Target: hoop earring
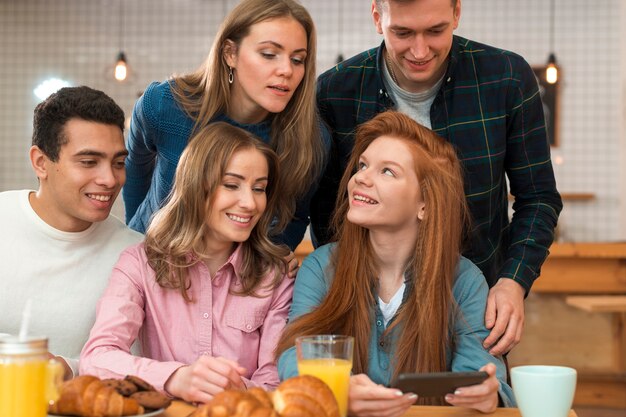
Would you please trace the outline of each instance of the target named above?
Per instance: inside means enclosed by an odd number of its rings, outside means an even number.
[[[234,77],[233,68],[229,66],[229,70],[228,79],[229,84],[232,84],[234,80]]]

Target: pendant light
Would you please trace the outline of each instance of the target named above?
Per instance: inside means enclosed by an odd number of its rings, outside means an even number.
[[[128,74],[128,70],[126,58],[124,51],[120,51],[117,57],[116,64],[114,72],[114,76],[117,81],[122,81],[126,80]]]
[[[549,42],[550,48],[550,52],[546,68],[546,79],[547,83],[552,84],[557,83],[558,79],[558,68],[556,62],[556,57],[554,51],[554,43],[555,21],[555,0],[551,0],[550,7],[550,27],[549,25],[550,34]]]
[[[114,71],[114,77],[117,81],[122,82],[126,80],[129,74],[129,69],[127,61],[126,56],[123,50],[124,36],[124,28],[125,30],[124,17],[123,0],[120,0],[119,3],[119,26],[120,24],[119,33],[119,46],[120,44],[119,52],[117,56],[116,63]]]

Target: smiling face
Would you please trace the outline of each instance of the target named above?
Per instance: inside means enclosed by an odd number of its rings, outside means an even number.
[[[389,136],[381,136],[374,140],[360,156],[358,170],[351,178],[348,184],[349,206],[347,217],[349,221],[373,231],[382,230],[389,232],[401,231],[405,232],[416,231],[419,221],[423,219],[425,206],[415,168],[415,163],[412,150],[405,141]]]
[[[377,31],[384,36],[386,53],[401,89],[415,93],[424,91],[435,85],[444,74],[447,67],[448,57],[452,44],[453,32],[458,26],[461,9],[461,1],[457,0],[455,7],[450,0],[417,0],[410,2],[402,2],[388,0],[381,2],[381,10],[377,9],[374,0],[372,4],[372,14]]]
[[[206,247],[215,250],[221,250],[232,247],[233,243],[246,241],[265,210],[267,201],[266,190],[268,183],[268,164],[264,155],[253,147],[236,151],[228,163],[221,181],[214,194],[212,204],[206,220],[207,228],[205,239]]]
[[[66,141],[61,147],[57,161],[53,162],[36,146],[31,147],[31,160],[40,182],[40,188],[35,197],[31,196],[31,201],[36,212],[46,223],[60,230],[71,232],[85,231],[93,222],[104,221],[108,216],[115,200],[125,182],[125,158],[128,152],[125,147],[122,132],[118,126],[76,119],[71,119],[65,125],[63,131]]]
[[[225,50],[226,63],[234,70],[234,79],[231,91],[232,104],[230,117],[241,123],[257,123],[263,120],[271,113],[278,113],[284,110],[304,77],[307,54],[307,35],[302,25],[293,18],[285,17],[260,22],[251,26],[249,34],[237,45],[228,40]]]

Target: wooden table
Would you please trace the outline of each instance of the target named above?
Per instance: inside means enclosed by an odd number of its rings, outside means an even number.
[[[477,411],[455,407],[413,406],[403,417],[490,417],[521,417],[520,411],[516,408],[499,408],[492,414],[483,414]],[[181,401],[174,401],[170,407],[160,417],[187,417],[195,408]],[[567,417],[578,417],[573,409]]]

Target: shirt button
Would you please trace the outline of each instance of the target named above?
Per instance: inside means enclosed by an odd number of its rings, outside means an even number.
[[[205,319],[209,318],[209,314],[208,313],[204,313],[203,316]]]
[[[381,340],[379,343],[379,346],[384,347],[384,341]]]
[[[246,327],[247,330],[249,330],[253,327],[249,324],[247,324]]]
[[[376,324],[380,327],[382,325],[382,321],[381,320],[377,320]]]

